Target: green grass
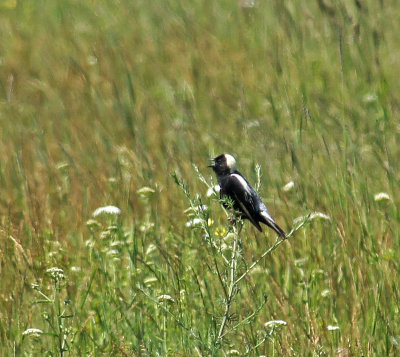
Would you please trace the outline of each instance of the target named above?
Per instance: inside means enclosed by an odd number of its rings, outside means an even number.
[[[400,216],[399,212],[400,154],[400,62],[400,5],[394,1],[259,1],[254,8],[241,8],[236,1],[60,1],[0,1],[0,356],[239,356],[394,356],[400,353],[400,304],[399,292]],[[206,159],[224,152],[236,156],[239,168],[253,185],[260,180],[260,191],[277,223],[288,231],[297,226],[294,219],[319,211],[332,219],[314,218],[298,229],[288,241],[282,242],[239,281],[251,264],[276,243],[272,230],[260,233],[247,223],[232,227],[216,197],[207,197],[207,184],[215,183]],[[91,218],[95,208],[112,204],[122,209],[122,215]],[[284,319],[286,326],[265,327],[265,322]],[[207,211],[183,211],[200,203],[208,206]],[[22,333],[31,327],[44,331],[37,336]],[[192,218],[202,218],[200,226],[186,227]],[[391,199],[378,201],[373,197],[382,191]],[[295,186],[287,192],[282,187],[292,180]],[[137,191],[148,186],[155,192]],[[62,268],[63,274],[48,269]]]

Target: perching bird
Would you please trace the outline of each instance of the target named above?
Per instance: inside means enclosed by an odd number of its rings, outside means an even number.
[[[242,219],[249,219],[252,224],[260,231],[263,232],[259,222],[262,222],[277,232],[281,237],[286,237],[285,233],[275,222],[269,213],[266,206],[262,201],[259,195],[236,168],[236,161],[234,157],[228,154],[222,154],[210,160],[214,162],[210,166],[216,174],[220,188],[220,195],[221,199],[226,196],[230,198],[233,202],[233,209],[240,213]]]

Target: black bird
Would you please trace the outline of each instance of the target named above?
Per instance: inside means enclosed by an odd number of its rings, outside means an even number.
[[[236,161],[234,157],[228,154],[222,154],[210,160],[214,162],[210,166],[216,174],[220,188],[220,195],[221,199],[226,196],[230,198],[233,202],[233,209],[240,213],[242,219],[249,219],[252,224],[262,233],[262,229],[259,222],[262,222],[277,232],[281,237],[286,237],[285,233],[275,222],[269,213],[266,206],[262,201],[259,195],[243,176],[241,173],[236,170]]]

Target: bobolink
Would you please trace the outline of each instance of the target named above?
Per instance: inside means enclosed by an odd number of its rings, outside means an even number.
[[[233,209],[240,214],[241,218],[250,220],[250,221],[258,230],[262,232],[260,222],[265,224],[277,232],[281,237],[286,237],[285,233],[276,223],[269,213],[266,206],[262,201],[259,195],[236,168],[236,161],[234,157],[228,154],[222,154],[210,160],[214,162],[210,166],[216,174],[220,188],[220,195],[221,199],[227,196],[233,201]]]

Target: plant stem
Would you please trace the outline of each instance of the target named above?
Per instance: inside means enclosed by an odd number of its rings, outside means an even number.
[[[251,265],[239,278],[235,280],[237,264],[237,257],[238,241],[239,233],[236,228],[234,228],[235,238],[234,242],[230,267],[230,280],[228,294],[226,301],[225,311],[219,331],[217,339],[217,342],[223,338],[224,334],[224,330],[226,326],[228,318],[231,305],[235,291],[236,286],[243,278],[247,276],[252,269],[266,256],[278,248],[279,244],[280,245],[289,238],[309,221],[310,215],[306,216],[302,222],[291,230],[289,234],[284,238],[280,238],[278,237],[274,244],[267,250],[255,261]]]
[[[278,238],[273,245],[260,256],[257,260],[253,262],[249,268],[235,281],[235,285],[239,283],[243,278],[247,276],[252,269],[266,256],[272,252],[277,249],[278,246],[291,237],[291,236],[308,222],[310,217],[310,213],[299,225],[292,229],[288,235],[284,238]]]
[[[64,336],[63,325],[61,308],[60,295],[60,290],[58,281],[54,281],[55,296],[54,300],[56,307],[56,311],[58,330],[58,346],[60,354],[60,357],[63,357],[64,353],[64,342],[63,340]]]
[[[249,268],[235,281],[235,284],[237,284],[254,268],[265,256],[269,254],[273,251],[281,244],[287,239],[285,238],[278,238],[275,242],[273,246],[272,246],[260,256],[257,260],[253,262]]]
[[[217,340],[218,342],[223,336],[224,328],[225,328],[229,314],[230,309],[236,285],[237,284],[235,280],[237,264],[237,260],[238,238],[238,233],[235,228],[235,238],[234,242],[233,247],[230,271],[230,283],[228,293],[228,295],[226,299],[226,303],[225,310],[223,318],[218,335]]]

